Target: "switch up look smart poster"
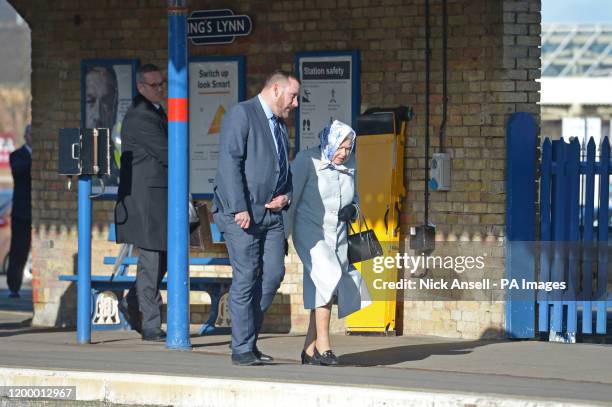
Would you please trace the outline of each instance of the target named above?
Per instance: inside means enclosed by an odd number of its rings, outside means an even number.
[[[359,55],[357,51],[345,51],[341,52],[310,52],[296,54],[297,75],[301,83],[299,106],[296,112],[296,152],[300,150],[319,146],[318,135],[322,128],[334,120],[339,120],[350,125],[354,128],[359,111],[360,100]]]
[[[214,179],[217,167],[219,148],[219,140],[221,124],[224,115],[232,106],[245,98],[244,57],[240,56],[230,57],[199,57],[191,58],[189,64],[189,100],[190,178],[190,191],[195,198],[208,199],[212,198]]]

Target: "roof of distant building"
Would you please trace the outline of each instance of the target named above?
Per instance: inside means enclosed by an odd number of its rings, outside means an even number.
[[[612,76],[612,24],[542,24],[542,46],[541,50],[542,66],[542,77],[605,77]]]

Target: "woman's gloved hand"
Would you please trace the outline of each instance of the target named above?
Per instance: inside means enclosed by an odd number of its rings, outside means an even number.
[[[356,208],[354,204],[349,204],[342,208],[338,213],[338,220],[343,222],[347,222],[351,221],[355,218],[356,214]]]

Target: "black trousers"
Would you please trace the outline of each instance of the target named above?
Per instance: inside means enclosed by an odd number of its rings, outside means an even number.
[[[7,270],[7,284],[11,292],[18,292],[21,288],[23,277],[23,271],[26,264],[31,245],[31,234],[32,224],[31,219],[27,219],[11,218],[11,239],[9,255],[9,264]]]
[[[133,310],[137,307],[142,315],[142,320],[141,325],[143,330],[153,330],[161,328],[161,312],[162,300],[159,288],[167,269],[167,251],[152,251],[141,248],[138,260],[136,281],[134,286],[129,290],[126,298],[128,305],[128,309]]]

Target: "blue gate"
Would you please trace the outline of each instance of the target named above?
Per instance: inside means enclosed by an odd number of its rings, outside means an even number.
[[[612,306],[612,302],[607,290],[609,261],[610,217],[609,187],[612,170],[610,163],[610,144],[607,137],[602,140],[597,157],[595,142],[592,138],[587,142],[585,154],[576,138],[570,142],[545,140],[542,146],[540,163],[536,159],[536,128],[531,116],[525,113],[517,113],[510,118],[507,135],[506,278],[562,285],[564,290],[536,290],[530,298],[526,293],[508,294],[506,305],[506,329],[509,337],[530,338],[536,335],[536,317],[538,333],[549,333],[549,339],[554,341],[575,342],[576,333],[589,334],[606,334],[607,308]],[[534,199],[538,189],[540,199]]]

